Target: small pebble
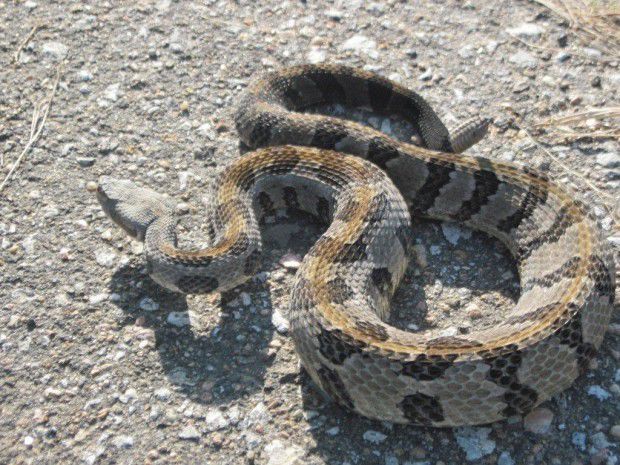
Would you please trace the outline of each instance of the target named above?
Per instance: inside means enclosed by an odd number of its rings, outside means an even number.
[[[48,42],[44,42],[42,46],[42,50],[43,54],[55,59],[56,60],[61,60],[65,58],[69,50],[67,46],[59,42],[50,41]]]
[[[201,435],[199,431],[197,430],[195,426],[191,425],[186,425],[178,434],[179,438],[185,440],[196,440],[200,439]]]
[[[491,428],[477,427],[462,427],[455,430],[455,436],[458,444],[465,453],[467,461],[472,461],[478,463],[479,459],[492,453],[495,449],[496,445],[495,441],[489,439],[488,437],[491,432]]]
[[[359,54],[363,53],[367,55],[371,58],[379,58],[379,53],[376,47],[377,45],[375,41],[363,35],[355,35],[349,39],[344,42],[341,47],[344,50],[348,50],[353,51]]]
[[[169,400],[172,394],[170,390],[166,388],[159,388],[161,389],[157,389],[154,393],[154,396],[159,400],[164,401]]]
[[[508,33],[522,38],[531,39],[539,39],[542,34],[545,30],[537,24],[529,23],[524,23],[516,27],[507,29]]]
[[[597,59],[602,57],[602,53],[598,50],[594,49],[595,48],[584,47],[582,50],[585,54],[591,58]]]
[[[127,449],[132,448],[134,444],[134,440],[132,436],[124,435],[118,435],[120,436],[116,436],[113,440],[113,444],[118,448],[121,449]]]
[[[103,267],[110,268],[114,266],[116,259],[116,254],[112,252],[109,252],[105,250],[100,250],[95,253],[95,259],[98,264]]]
[[[189,326],[191,323],[189,312],[170,312],[167,317],[167,322],[172,325],[179,327]]]
[[[468,304],[465,308],[466,313],[469,318],[474,319],[478,319],[480,318],[484,315],[477,304],[472,302]]]
[[[365,441],[375,444],[377,444],[381,443],[387,439],[387,435],[384,434],[377,431],[371,430],[367,430],[362,436]]]
[[[524,421],[524,430],[537,434],[546,434],[549,430],[554,416],[552,411],[546,408],[537,408],[525,416]]]
[[[287,253],[280,259],[279,263],[284,267],[288,269],[298,269],[301,263],[301,258],[299,255],[291,253]]]
[[[555,60],[559,63],[563,63],[569,60],[571,57],[570,53],[566,52],[560,52],[556,55]]]
[[[508,452],[504,451],[500,455],[497,462],[497,465],[515,465],[515,461],[514,460]]]
[[[87,82],[92,80],[93,79],[93,75],[88,71],[83,69],[78,71],[77,76],[80,81]]]
[[[76,160],[79,165],[83,167],[90,167],[94,165],[96,161],[96,159],[91,157],[77,157]]]
[[[571,437],[571,441],[573,445],[579,449],[581,451],[585,451],[586,449],[586,434],[582,432],[574,432]]]
[[[282,334],[286,334],[289,329],[289,321],[285,318],[283,316],[277,309],[274,309],[272,315],[272,323],[278,332]]]
[[[432,78],[433,76],[432,71],[430,68],[425,71],[419,76],[419,80],[424,81],[430,81]]]
[[[514,64],[520,68],[529,68],[533,69],[537,67],[538,61],[535,56],[528,52],[524,51],[519,51],[511,55],[508,59],[509,62]]]
[[[109,294],[105,293],[101,293],[99,294],[91,295],[89,298],[89,304],[92,305],[97,305],[107,300],[109,296]]]
[[[386,465],[399,465],[399,462],[397,457],[393,456],[389,455],[391,456],[386,456],[384,463]]]
[[[305,455],[305,451],[300,447],[287,441],[287,445],[277,438],[264,447],[264,453],[267,458],[267,465],[297,465],[299,459]]]
[[[139,308],[145,311],[149,311],[149,312],[158,310],[160,306],[157,302],[152,299],[148,297],[144,297],[146,298],[141,299],[139,303]]]
[[[187,203],[181,202],[177,204],[176,203],[175,209],[177,213],[182,214],[186,214],[190,211],[190,207]]]
[[[205,425],[208,431],[214,431],[227,428],[230,423],[228,419],[224,416],[220,410],[216,408],[211,408],[213,409],[209,409],[205,415]]]
[[[336,426],[331,428],[330,427],[327,431],[326,429],[326,434],[330,435],[331,436],[335,436],[339,434],[340,430],[340,428]]]
[[[606,400],[611,397],[611,394],[600,386],[596,385],[595,385],[588,387],[587,393],[592,396],[597,398],[600,402]]]
[[[325,61],[327,58],[327,54],[324,50],[316,49],[311,49],[306,56],[307,59],[309,63],[314,64],[320,63]]]
[[[328,9],[323,13],[329,18],[333,20],[339,21],[343,16],[343,12],[339,10],[332,9]]]
[[[252,304],[252,300],[250,295],[248,293],[244,292],[243,291],[240,295],[241,300],[243,305],[246,306],[246,307],[251,305]]]
[[[413,246],[413,250],[415,255],[416,263],[423,269],[427,268],[428,264],[426,249],[423,244],[417,244]]]
[[[603,152],[596,155],[596,161],[598,164],[607,168],[615,168],[620,166],[620,153],[616,152]]]

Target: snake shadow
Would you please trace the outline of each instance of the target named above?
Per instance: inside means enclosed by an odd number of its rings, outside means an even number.
[[[122,296],[115,304],[124,311],[126,316],[121,325],[139,325],[153,330],[156,349],[160,358],[162,370],[176,389],[194,401],[206,404],[223,404],[262,389],[266,369],[272,361],[267,352],[269,343],[273,336],[270,314],[265,315],[253,308],[236,304],[231,293],[222,294],[220,303],[214,303],[203,296],[190,297],[166,290],[150,279],[142,263],[130,263],[116,270],[109,284],[110,292]],[[265,291],[265,285],[252,281],[235,289],[235,297],[242,291],[252,296],[258,294],[262,300],[261,307],[271,308],[269,293]],[[144,298],[155,301],[159,308],[152,311],[141,309],[153,304]],[[188,299],[193,299],[192,304],[188,306]]]

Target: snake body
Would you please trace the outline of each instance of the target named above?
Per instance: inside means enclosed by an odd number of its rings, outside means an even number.
[[[525,412],[571,385],[602,342],[614,302],[615,274],[611,252],[590,209],[572,192],[540,172],[520,165],[459,154],[483,136],[489,121],[477,117],[451,134],[423,98],[399,85],[374,74],[342,66],[316,65],[289,68],[272,73],[252,84],[242,97],[235,120],[242,141],[255,150],[230,164],[217,179],[207,220],[211,237],[210,246],[197,250],[182,250],[176,246],[174,203],[168,198],[124,180],[101,179],[97,196],[107,214],[130,234],[144,241],[149,273],[155,281],[172,290],[189,293],[221,291],[238,285],[256,273],[261,247],[260,220],[286,208],[307,211],[329,227],[303,259],[295,277],[290,308],[291,335],[302,364],[320,388],[341,405],[366,417],[400,423],[442,426],[488,423]],[[509,317],[498,325],[455,336],[440,335],[437,330],[407,332],[387,324],[390,300],[405,271],[411,246],[410,215],[453,221],[490,234],[504,243],[517,261],[522,293]],[[334,103],[367,107],[380,114],[395,114],[410,122],[419,134],[421,147],[397,140],[360,123],[305,111],[317,105]]]

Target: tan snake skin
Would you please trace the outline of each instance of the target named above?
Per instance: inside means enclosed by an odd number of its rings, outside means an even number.
[[[232,163],[217,179],[211,208],[206,216],[211,236],[210,246],[199,250],[180,250],[176,245],[174,201],[127,181],[101,179],[98,197],[106,213],[129,233],[145,242],[145,254],[151,278],[169,289],[189,293],[223,291],[244,282],[256,272],[261,246],[259,222],[288,210],[304,210],[330,226],[304,258],[295,279],[290,308],[291,334],[302,363],[314,381],[339,404],[362,415],[391,422],[441,426],[487,423],[527,411],[572,384],[603,340],[613,304],[615,271],[611,254],[593,215],[574,193],[534,170],[514,164],[457,154],[483,137],[488,121],[477,118],[451,135],[425,101],[413,92],[373,74],[341,66],[318,65],[289,68],[270,74],[253,84],[243,96],[235,119],[242,142],[257,149]],[[514,255],[520,273],[521,295],[510,316],[499,325],[456,336],[441,336],[434,330],[407,332],[387,324],[390,300],[407,266],[410,246],[410,214],[456,222],[486,232],[502,241]],[[324,115],[303,113],[314,106],[333,103],[367,107],[378,114],[395,114],[412,123],[424,148],[396,140],[358,123]]]

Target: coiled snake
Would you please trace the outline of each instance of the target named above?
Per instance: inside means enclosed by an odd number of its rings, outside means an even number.
[[[450,134],[428,104],[417,94],[374,74],[338,65],[308,65],[279,70],[252,84],[242,97],[234,120],[243,143],[256,150],[233,162],[217,179],[213,201],[206,217],[212,238],[209,246],[198,250],[180,250],[176,245],[174,204],[168,198],[124,180],[101,179],[97,196],[105,212],[128,233],[144,241],[149,274],[155,281],[173,291],[196,293],[228,290],[255,274],[261,247],[259,219],[280,209],[301,209],[330,226],[304,257],[295,279],[290,308],[291,334],[301,361],[313,380],[336,402],[367,417],[394,422],[439,426],[488,423],[515,414],[522,414],[570,385],[602,342],[613,304],[615,271],[611,253],[590,210],[575,194],[538,171],[510,163],[458,154],[483,136],[489,121],[477,118]],[[409,262],[410,214],[456,222],[486,232],[502,241],[517,259],[522,293],[510,316],[499,325],[456,336],[439,336],[432,331],[407,332],[386,323],[390,308],[389,302]],[[398,141],[360,123],[303,111],[314,106],[335,103],[366,108],[383,115],[397,115],[413,124],[424,147]]]

